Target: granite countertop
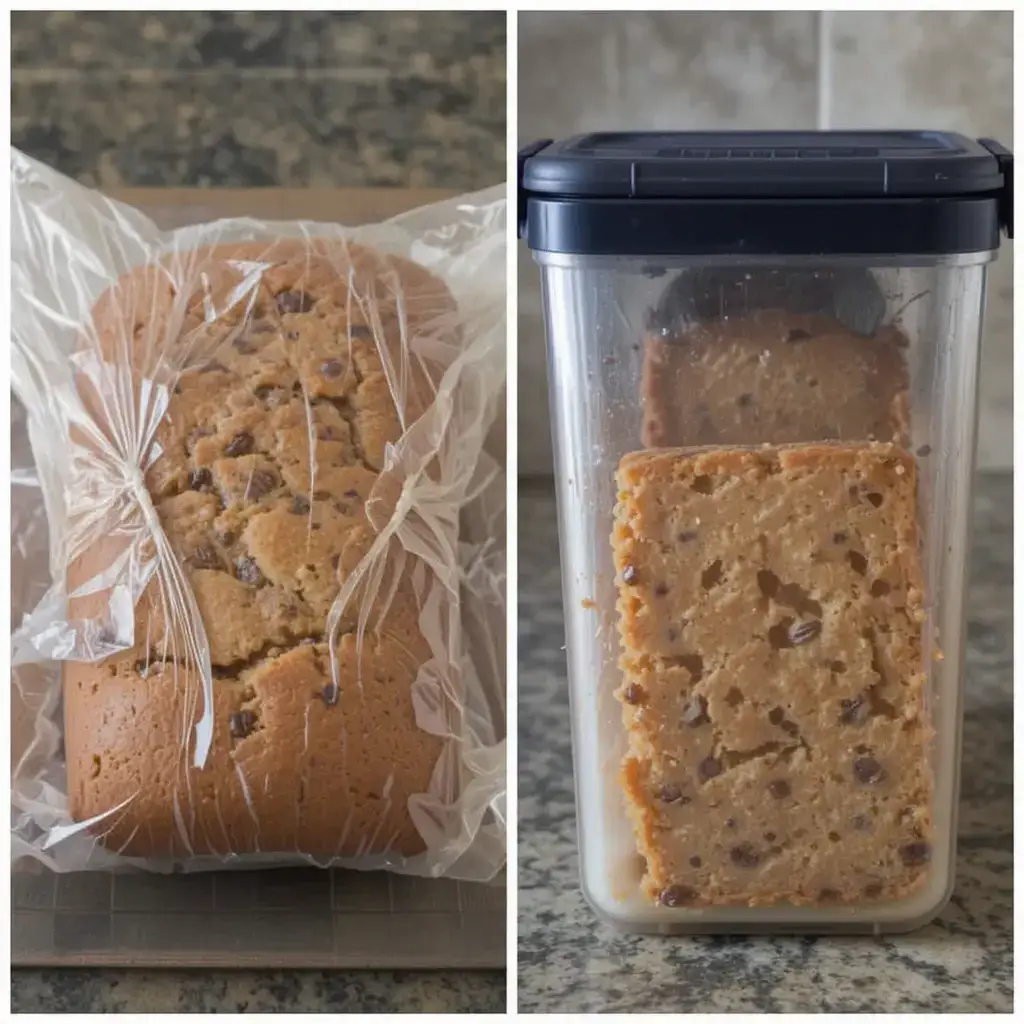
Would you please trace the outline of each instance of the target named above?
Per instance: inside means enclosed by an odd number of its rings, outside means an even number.
[[[18,11],[12,15],[11,144],[83,183],[95,187],[432,187],[473,191],[504,180],[506,164],[506,16],[504,11],[386,11],[362,11]]]
[[[154,1013],[504,1013],[506,1006],[504,971],[219,971],[173,970],[151,971],[76,969],[46,970],[12,970],[12,1011],[20,1013],[118,1013],[129,1012]]]
[[[986,474],[978,480],[969,604],[966,713],[956,889],[950,903],[936,921],[913,935],[882,938],[672,938],[627,936],[598,921],[580,895],[555,507],[551,490],[523,488],[520,492],[519,855],[519,1006],[522,1011],[575,1012],[1011,1012],[1013,1007],[1012,922],[1013,877],[1012,834],[1013,715],[1012,710],[1012,477]]]

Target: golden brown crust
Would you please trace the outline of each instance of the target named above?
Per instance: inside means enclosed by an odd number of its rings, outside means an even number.
[[[133,382],[151,379],[169,388],[169,405],[155,432],[162,453],[146,474],[147,490],[201,612],[214,668],[215,735],[207,767],[193,768],[194,724],[204,705],[197,675],[187,667],[180,622],[155,579],[135,606],[135,647],[100,664],[65,664],[65,724],[70,810],[77,821],[126,805],[95,830],[109,847],[138,856],[280,852],[320,857],[422,852],[423,842],[409,815],[409,797],[427,791],[445,741],[416,724],[411,686],[432,652],[420,632],[415,560],[391,561],[378,590],[349,604],[338,629],[339,694],[332,689],[325,629],[333,601],[376,537],[372,524],[387,521],[395,483],[380,476],[387,449],[430,403],[439,370],[408,341],[455,334],[455,305],[444,284],[417,264],[354,245],[312,239],[220,246],[170,257],[126,275],[98,302],[86,345]],[[91,543],[67,568],[71,593],[111,565],[128,541],[113,534]],[[98,424],[111,423],[110,394],[79,378],[80,391]],[[101,592],[71,599],[75,618],[104,618],[111,595]],[[358,657],[358,608],[372,598]]]
[[[882,327],[870,339],[853,333],[828,316],[766,309],[746,316],[732,316],[696,326],[682,333],[657,334],[647,339],[642,382],[643,412],[643,440],[644,446],[782,444],[801,442],[877,440],[905,442],[909,426],[907,418],[908,375],[905,358],[906,339],[896,327]]]
[[[619,692],[630,744],[621,777],[638,844],[648,866],[643,888],[650,898],[670,906],[853,904],[900,898],[924,883],[930,858],[931,798],[921,625],[923,618],[913,458],[894,445],[864,444],[638,452],[622,459],[613,543],[618,581],[623,684]]]

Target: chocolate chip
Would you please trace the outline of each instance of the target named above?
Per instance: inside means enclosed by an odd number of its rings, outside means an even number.
[[[743,393],[737,397],[736,404],[741,408],[749,407],[753,401],[753,395],[749,393]]]
[[[208,569],[215,569],[220,567],[220,561],[216,551],[212,548],[208,546],[201,546],[195,549],[189,561],[197,568]]]
[[[840,703],[841,710],[839,718],[840,724],[863,724],[869,716],[869,709],[863,695],[852,698],[842,699]]]
[[[626,565],[622,572],[622,581],[628,585],[634,584],[637,580],[638,574],[636,568],[632,565]]]
[[[630,683],[625,689],[623,695],[624,702],[631,705],[637,705],[643,702],[644,692],[642,687],[634,683]]]
[[[329,683],[322,688],[322,698],[326,706],[333,706],[338,703],[340,696],[339,688],[333,683]]]
[[[690,858],[689,862],[692,867],[696,868],[700,868],[702,865],[702,860],[700,856],[695,855]]]
[[[861,576],[865,575],[868,567],[868,561],[864,555],[856,551],[849,551],[847,554],[847,559],[852,569]]]
[[[819,893],[819,901],[824,902],[836,902],[841,898],[841,894],[837,890],[830,888],[822,888]]]
[[[681,787],[675,784],[667,783],[660,786],[657,791],[657,796],[660,802],[667,804],[680,802],[689,803],[689,799],[684,799]]]
[[[273,386],[266,385],[256,388],[254,392],[255,397],[270,408],[275,408],[282,404],[285,399],[285,393],[283,389]]]
[[[279,293],[276,297],[276,303],[281,313],[290,314],[309,312],[313,307],[314,303],[311,297],[301,291],[287,291]]]
[[[336,378],[342,375],[344,368],[342,362],[336,359],[331,359],[324,362],[321,366],[321,371],[324,376],[330,378]]]
[[[920,457],[926,457],[930,455],[932,451],[931,445],[926,444],[919,446],[916,450],[916,454]]]
[[[787,780],[781,779],[777,779],[770,781],[767,787],[768,791],[773,798],[778,799],[787,799],[791,794],[791,785]]]
[[[881,781],[886,775],[882,766],[874,757],[864,756],[856,759],[853,763],[853,774],[860,783],[868,785],[874,785]]]
[[[781,583],[779,578],[773,571],[761,569],[757,573],[756,578],[760,590],[766,597],[773,597],[778,593]]]
[[[785,719],[785,711],[780,707],[775,707],[769,712],[768,719],[770,723],[777,726],[782,724]]]
[[[683,543],[689,543],[698,538],[698,532],[693,530],[689,531],[683,531],[678,534],[677,537],[678,542]]]
[[[101,626],[96,636],[96,642],[103,644],[116,644],[118,641],[118,635],[116,630],[109,626]]]
[[[254,559],[248,556],[242,556],[236,562],[236,576],[240,581],[255,586],[260,584],[264,578],[262,573],[258,565]]]
[[[761,856],[751,843],[743,843],[733,847],[730,851],[730,858],[735,865],[744,868],[754,868],[758,866],[761,860]]]
[[[278,479],[274,473],[264,470],[254,470],[250,476],[246,486],[245,497],[251,501],[256,501],[264,497],[278,487]]]
[[[770,843],[775,841],[777,837],[773,831],[767,831],[763,833],[764,840]]]
[[[685,725],[694,728],[709,723],[710,719],[707,715],[707,706],[706,699],[699,695],[694,695],[689,698],[684,706],[682,714],[682,720]]]
[[[213,482],[212,473],[208,468],[201,467],[192,470],[189,474],[188,482],[190,490],[201,491],[210,488]]]
[[[665,597],[669,592],[669,587],[664,583],[660,583],[655,586],[654,591],[655,595],[659,597]]]
[[[686,905],[695,901],[698,894],[694,889],[681,885],[675,885],[664,888],[658,895],[658,902],[663,906],[673,908]]]
[[[863,890],[863,895],[869,899],[876,899],[882,895],[882,886],[878,883],[868,883]]]
[[[790,330],[787,336],[786,341],[790,343],[794,343],[809,340],[812,338],[811,333],[804,329],[800,328],[795,328]]]
[[[842,544],[846,542],[849,536],[844,532],[837,532],[833,534],[833,542],[837,544]]]
[[[725,825],[727,828],[734,829],[737,827],[737,823],[736,818],[730,817],[725,820]]]
[[[225,455],[232,457],[242,456],[250,453],[254,450],[255,444],[255,440],[252,434],[247,431],[242,431],[234,436],[230,442],[225,446]]]
[[[226,546],[232,545],[236,540],[234,533],[230,531],[223,531],[219,536],[220,543]]]
[[[292,500],[291,507],[291,513],[298,515],[307,515],[311,508],[309,500],[303,496],[299,495],[295,495]]]
[[[900,857],[903,864],[908,867],[919,867],[929,862],[931,858],[931,848],[929,844],[925,842],[919,841],[905,845],[900,848]]]
[[[702,782],[706,782],[720,775],[722,771],[722,766],[720,761],[713,756],[709,755],[702,760],[698,766],[698,776]]]
[[[789,643],[794,646],[800,645],[808,642],[816,637],[821,633],[822,625],[820,621],[816,620],[809,620],[792,626],[788,633]]]
[[[229,715],[229,727],[230,733],[233,738],[240,739],[247,737],[254,730],[257,720],[257,716],[252,710],[243,710]]]

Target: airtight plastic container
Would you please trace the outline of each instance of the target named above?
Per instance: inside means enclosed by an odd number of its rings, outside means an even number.
[[[939,132],[605,133],[535,144],[519,154],[520,231],[541,267],[547,332],[583,890],[600,917],[637,932],[895,932],[921,926],[941,909],[953,889],[962,714],[965,591],[977,409],[976,382],[987,268],[1012,226],[1012,156],[998,144]]]

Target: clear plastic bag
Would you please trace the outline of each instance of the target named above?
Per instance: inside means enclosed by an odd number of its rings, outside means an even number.
[[[504,624],[504,470],[484,448],[502,399],[505,369],[505,202],[503,188],[465,196],[368,227],[229,219],[162,233],[145,217],[15,152],[12,161],[13,386],[12,575],[13,681],[12,856],[34,856],[56,871],[132,866],[161,871],[309,863],[481,880],[496,877],[505,861]]]

